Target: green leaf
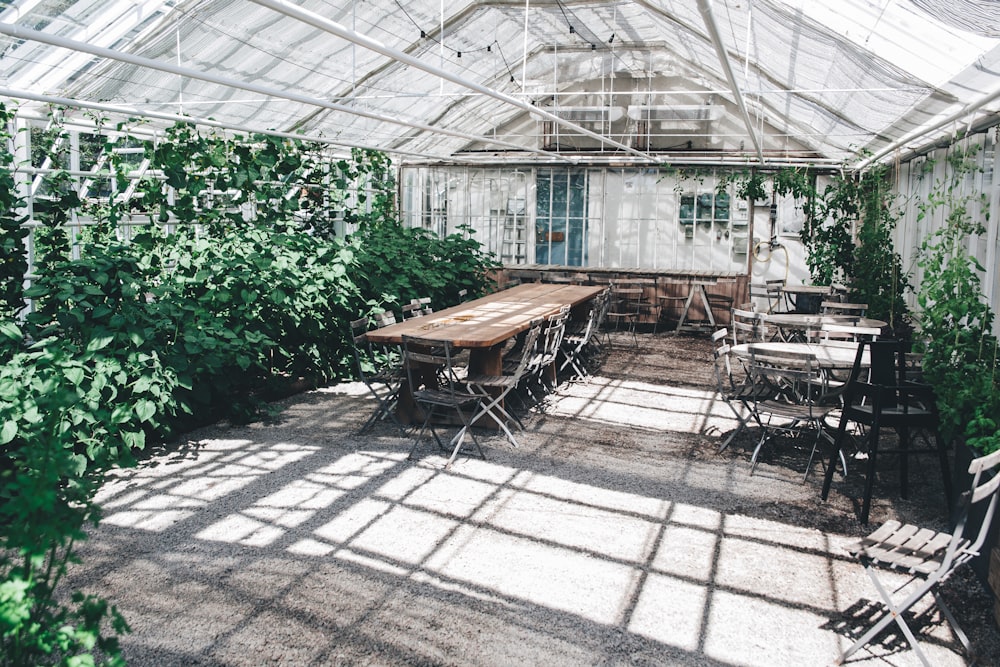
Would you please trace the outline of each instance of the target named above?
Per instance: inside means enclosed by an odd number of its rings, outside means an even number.
[[[19,341],[23,340],[23,335],[20,329],[15,322],[8,320],[0,322],[0,336],[2,336],[13,341]]]
[[[134,432],[130,431],[122,433],[122,438],[127,447],[131,449],[143,449],[145,445],[145,432],[140,430]]]
[[[89,342],[87,346],[87,352],[94,352],[102,349],[108,346],[114,339],[114,335],[102,335],[104,336],[93,337]]]
[[[140,399],[136,404],[134,408],[135,413],[141,422],[149,421],[156,413],[156,406],[152,401],[145,399]]]
[[[3,422],[3,424],[0,428],[0,445],[6,444],[13,440],[18,431],[17,422],[10,420]]]
[[[113,409],[111,417],[112,423],[118,424],[126,422],[130,419],[132,412],[131,406],[118,405]]]
[[[64,369],[64,375],[73,385],[78,386],[84,381],[85,373],[83,368],[74,366]]]

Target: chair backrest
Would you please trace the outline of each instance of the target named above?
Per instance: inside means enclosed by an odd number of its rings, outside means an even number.
[[[380,313],[374,315],[372,319],[376,327],[380,328],[398,323],[394,312],[390,310],[385,310]]]
[[[969,491],[964,494],[960,501],[960,506],[966,504],[970,508],[980,502],[989,501],[979,532],[971,542],[969,549],[970,555],[978,554],[986,539],[1000,495],[1000,449],[989,454],[976,458],[970,464],[968,471],[973,477]],[[959,521],[963,524],[967,516],[967,509],[962,511],[964,516],[960,515]]]
[[[973,459],[970,463],[968,472],[972,477],[969,489],[961,494],[958,501],[955,514],[954,527],[936,574],[937,580],[944,581],[960,565],[978,556],[987,538],[997,506],[1000,495],[1000,449],[989,454]],[[965,535],[971,510],[974,506],[983,502],[988,503],[979,524],[979,531],[974,535]],[[933,551],[942,548],[944,544],[928,544],[923,549]]]
[[[777,309],[781,301],[781,290],[784,285],[784,280],[778,279],[767,280],[763,283],[751,283],[749,287],[749,294],[752,299],[764,299],[767,305],[764,311],[770,313]]]
[[[410,319],[431,314],[434,312],[431,306],[431,301],[429,297],[413,298],[410,303],[403,305],[401,309],[404,319]]]
[[[749,368],[753,383],[763,386],[770,386],[778,393],[791,401],[812,407],[816,398],[827,392],[826,376],[821,373],[815,355],[807,352],[764,348],[753,345],[749,345],[750,361]]]
[[[856,315],[862,317],[865,315],[868,309],[868,304],[858,303],[851,303],[832,301],[822,301],[820,305],[822,314],[847,315]]]
[[[441,340],[402,335],[403,360],[406,370],[410,388],[414,390],[428,386],[427,378],[434,377],[435,381],[455,377],[454,360],[454,346],[450,340]],[[434,387],[446,391],[454,396],[457,391],[455,384],[450,382],[445,382]]]
[[[394,354],[388,349],[376,348],[367,337],[372,321],[367,316],[350,322],[352,345],[352,350],[359,379],[367,383],[383,370],[388,369],[393,362],[398,360],[398,353]]]
[[[356,369],[359,374],[360,379],[364,380],[369,372],[374,371],[373,365],[374,361],[371,346],[366,335],[369,328],[369,320],[366,316],[350,322],[352,346],[352,351],[355,359]]]
[[[529,328],[525,335],[521,348],[521,353],[516,365],[508,374],[518,378],[524,374],[532,357],[535,352],[535,346],[545,322],[544,318],[538,318],[531,321]]]
[[[835,339],[856,341],[869,340],[876,340],[881,334],[881,329],[877,327],[871,327],[848,324],[842,324],[822,323],[819,333],[820,340],[826,340]]]
[[[762,340],[760,333],[761,322],[758,312],[734,308],[730,312],[731,316],[732,338],[734,345],[745,343],[759,342]]]
[[[725,395],[731,391],[736,385],[733,375],[730,356],[731,348],[728,342],[729,331],[723,328],[714,332],[711,337],[713,345],[713,367],[717,388],[720,394]]]
[[[558,313],[550,316],[542,333],[537,339],[536,348],[536,353],[531,363],[532,369],[537,371],[549,365],[555,361],[564,336],[566,324],[570,311],[570,305],[563,305]]]
[[[855,360],[844,389],[844,405],[849,406],[855,404],[860,396],[873,403],[873,409],[882,410],[900,405],[908,409],[914,400],[933,414],[937,410],[931,387],[913,381],[909,374],[906,343],[895,340],[859,341]],[[863,361],[866,355],[868,360],[867,367]]]
[[[611,303],[611,287],[606,288],[595,297],[594,301],[599,305],[599,309],[597,313],[597,318],[594,324],[594,329],[598,331],[606,319]]]

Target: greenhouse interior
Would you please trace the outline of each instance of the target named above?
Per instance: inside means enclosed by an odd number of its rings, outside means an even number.
[[[389,0],[7,0],[0,15],[0,665],[828,665],[1000,665],[1000,200],[1000,4],[985,0],[482,0],[460,3]]]

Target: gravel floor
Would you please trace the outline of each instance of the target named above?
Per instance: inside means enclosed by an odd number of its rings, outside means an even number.
[[[829,502],[819,500],[820,467],[802,484],[808,450],[789,444],[768,449],[755,475],[748,475],[754,431],[720,454],[717,444],[736,424],[711,391],[710,348],[706,337],[642,335],[638,351],[617,340],[591,382],[565,385],[530,417],[516,450],[501,436],[484,434],[486,461],[462,457],[448,471],[438,450],[424,443],[413,462],[405,460],[410,442],[390,425],[380,425],[363,437],[355,434],[373,407],[360,386],[346,383],[283,400],[277,423],[207,427],[154,452],[136,468],[112,473],[100,495],[105,518],[81,549],[83,563],[73,568],[67,585],[103,595],[122,611],[134,630],[122,640],[129,665],[157,667],[203,665],[827,665],[867,625],[877,594],[861,568],[842,547],[865,532],[854,519],[862,475],[836,481]],[[940,474],[930,462],[914,472],[915,491],[907,502],[896,498],[890,461],[876,493],[871,526],[891,517],[941,526],[944,516]],[[992,622],[992,600],[974,576],[966,572],[949,581],[944,591],[985,664],[1000,664],[1000,633]],[[935,666],[965,665],[960,649],[938,613],[924,603],[910,621]],[[901,635],[891,631],[849,663],[870,666],[919,664]]]

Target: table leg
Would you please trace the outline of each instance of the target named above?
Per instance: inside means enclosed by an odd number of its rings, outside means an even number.
[[[682,330],[688,315],[695,293],[694,285],[689,286],[689,292],[677,326],[676,331]]]
[[[708,321],[714,331],[716,324],[707,293],[704,284],[696,284],[696,286],[702,300]]]

